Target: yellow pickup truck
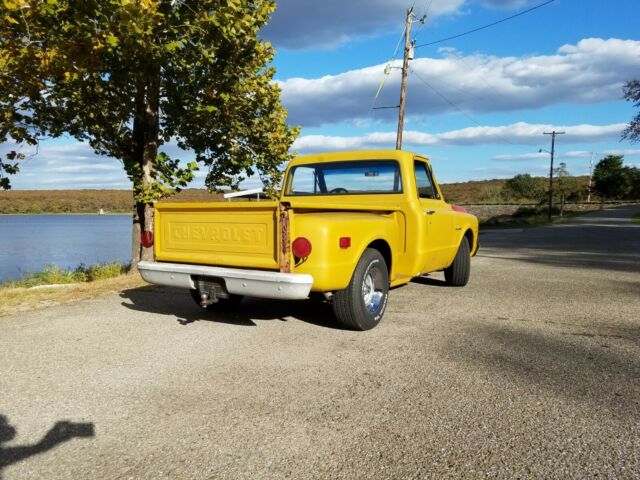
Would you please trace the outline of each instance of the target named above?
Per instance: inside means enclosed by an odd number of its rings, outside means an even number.
[[[288,164],[279,201],[194,203],[160,203],[155,206],[155,232],[145,232],[144,239],[154,241],[155,262],[139,262],[139,271],[146,282],[189,289],[198,305],[208,309],[236,306],[244,296],[284,299],[306,299],[311,292],[320,292],[331,302],[335,316],[341,324],[350,329],[367,330],[376,326],[384,314],[390,288],[406,284],[414,277],[434,271],[444,271],[446,285],[465,286],[469,279],[470,259],[478,250],[478,220],[459,207],[446,204],[426,157],[404,151],[381,150],[332,153],[298,157]]]

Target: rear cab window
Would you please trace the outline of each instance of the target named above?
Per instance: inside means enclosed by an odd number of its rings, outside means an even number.
[[[286,196],[346,195],[344,194],[398,194],[403,192],[401,173],[399,163],[394,160],[361,160],[357,161],[349,161],[329,162],[301,165],[294,167],[290,170],[288,184],[286,191]]]

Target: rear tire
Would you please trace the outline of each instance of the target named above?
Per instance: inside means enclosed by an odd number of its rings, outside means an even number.
[[[445,280],[446,284],[449,286],[459,287],[464,286],[468,283],[470,275],[470,249],[468,239],[464,236],[452,264],[444,270]]]
[[[334,314],[339,322],[348,329],[364,331],[376,327],[383,315],[387,305],[389,286],[389,277],[388,268],[384,259],[378,250],[369,248],[363,254],[358,262],[349,284],[346,289],[334,292],[332,306]]]
[[[201,300],[199,292],[197,289],[191,289],[190,292],[193,299],[198,306],[204,309],[214,311],[214,310],[223,311],[227,311],[231,310],[235,308],[242,302],[243,296],[241,295],[229,294],[229,298],[218,298],[218,301],[215,303],[207,305],[201,305]]]

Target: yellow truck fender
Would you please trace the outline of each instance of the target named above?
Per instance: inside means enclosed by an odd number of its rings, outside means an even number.
[[[360,213],[346,215],[334,213],[295,215],[296,229],[292,237],[300,235],[308,237],[314,249],[307,259],[298,260],[292,270],[296,273],[311,274],[314,278],[313,291],[325,292],[343,289],[347,287],[359,260],[369,245],[376,245],[393,271],[396,250],[391,245],[404,244],[401,232],[397,231],[400,226],[392,220],[382,221],[380,216]],[[339,241],[342,236],[342,231],[349,242],[349,246],[345,248],[339,247]],[[376,227],[374,232],[371,227],[374,223]]]
[[[460,245],[463,240],[463,238],[467,237],[471,254],[473,256],[477,253],[478,247],[478,233],[477,226],[474,231],[474,227],[469,222],[460,227],[455,227],[458,232],[458,239],[457,244]],[[449,263],[453,262],[454,257],[457,252],[456,249],[451,257]]]

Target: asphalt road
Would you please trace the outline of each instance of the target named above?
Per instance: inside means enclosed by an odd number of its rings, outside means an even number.
[[[443,478],[447,477],[558,478],[640,478],[640,226],[628,220],[637,207],[595,213],[563,226],[484,233],[480,253],[472,262],[472,282],[462,290],[443,286],[440,274],[425,278],[393,291],[383,323],[371,332],[358,333],[337,329],[327,306],[316,301],[286,302],[248,301],[235,314],[208,317],[193,304],[187,293],[157,288],[145,288],[0,320],[0,476],[7,480],[34,478],[68,479],[185,478]]]

